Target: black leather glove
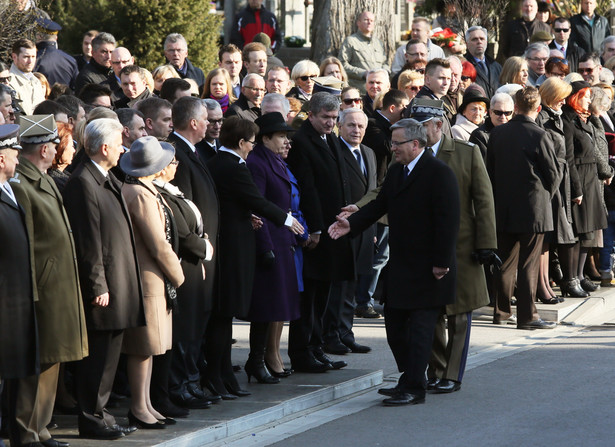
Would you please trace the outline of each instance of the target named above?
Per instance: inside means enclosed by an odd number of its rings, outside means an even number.
[[[273,266],[275,262],[275,255],[274,253],[271,249],[270,251],[264,252],[260,257],[260,261],[261,265],[265,268],[269,268]]]
[[[497,255],[494,250],[490,249],[478,249],[473,252],[472,256],[475,261],[482,265],[486,265],[494,267],[499,270],[501,268],[502,262],[500,258]]]

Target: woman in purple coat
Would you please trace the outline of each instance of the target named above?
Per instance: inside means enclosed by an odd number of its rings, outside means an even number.
[[[277,227],[263,217],[263,226],[256,233],[256,268],[250,309],[247,319],[251,322],[250,343],[250,358],[264,359],[268,328],[279,334],[280,322],[297,319],[299,315],[299,289],[294,257],[297,241],[295,236],[284,228]],[[284,210],[291,211],[292,184],[282,156],[288,149],[287,133],[293,129],[286,125],[284,118],[279,112],[265,114],[255,121],[260,130],[257,139],[258,143],[247,159],[247,165],[251,172],[254,182],[264,197]],[[278,351],[268,352],[266,356],[268,372],[277,377],[285,377],[291,373],[284,370]]]

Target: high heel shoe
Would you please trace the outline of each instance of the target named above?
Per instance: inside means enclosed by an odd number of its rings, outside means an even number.
[[[580,285],[579,280],[576,278],[569,280],[563,280],[560,284],[560,289],[563,297],[569,296],[575,298],[584,298],[589,296],[589,293],[582,289]]]
[[[272,376],[269,372],[267,368],[263,359],[261,358],[257,360],[255,357],[249,357],[244,367],[244,369],[248,378],[248,383],[250,383],[253,375],[259,383],[264,384],[275,384],[280,382],[279,378]]]
[[[601,286],[597,285],[587,278],[582,278],[584,279],[580,280],[580,284],[581,288],[587,292],[593,292],[599,289],[600,287]]]
[[[282,372],[279,372],[275,371],[265,360],[265,365],[268,370],[273,377],[281,378],[285,378],[291,375],[293,373],[289,370],[285,369],[284,368]]]
[[[546,298],[542,296],[537,295],[538,300],[544,304],[558,304],[559,302],[557,298],[553,296],[548,296],[550,297]]]
[[[165,429],[166,425],[164,422],[158,421],[154,423],[146,423],[140,420],[129,410],[129,411],[127,416],[130,424],[135,426],[141,429]]]

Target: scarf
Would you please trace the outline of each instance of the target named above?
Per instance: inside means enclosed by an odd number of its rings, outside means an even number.
[[[223,98],[219,99],[213,98],[210,94],[210,98],[215,100],[220,104],[223,114],[226,113],[227,110],[229,105],[229,96],[227,93]]]

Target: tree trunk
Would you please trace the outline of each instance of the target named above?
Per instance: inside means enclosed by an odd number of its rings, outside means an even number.
[[[388,56],[389,64],[394,53],[397,38],[395,34],[394,19],[396,2],[391,0],[314,0],[314,10],[311,27],[311,40],[312,44],[310,58],[318,63],[326,57],[332,55],[337,57],[341,45],[344,39],[357,31],[355,22],[358,15],[365,10],[374,13],[376,20],[374,35],[383,42]]]

